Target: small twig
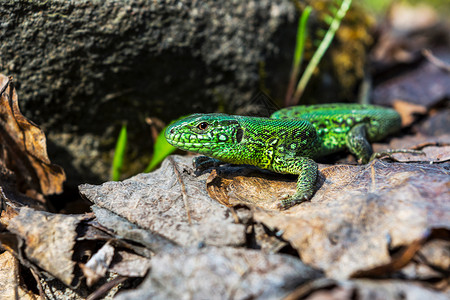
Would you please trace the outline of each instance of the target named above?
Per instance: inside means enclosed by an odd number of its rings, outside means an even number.
[[[447,63],[437,57],[428,49],[424,49],[423,51],[422,49],[422,54],[433,64],[444,71],[450,73],[450,64]]]
[[[231,207],[229,208],[230,210],[235,223],[238,224],[239,224],[239,218],[236,212],[234,207]]]
[[[41,299],[46,300],[47,298],[44,291],[38,275],[34,269],[32,268],[30,268],[30,270],[33,276],[36,281],[39,292]]]
[[[162,121],[158,119],[153,117],[154,118],[147,117],[146,119],[145,117],[145,121],[150,127],[151,135],[154,142],[156,141],[160,131],[165,127],[163,122]]]
[[[450,144],[448,143],[443,143],[439,141],[435,141],[437,142],[426,142],[410,147],[413,150],[420,150],[426,147],[433,146],[440,147],[445,146],[449,146]]]
[[[334,279],[328,278],[322,278],[313,280],[301,285],[287,295],[282,299],[287,300],[291,300],[304,299],[318,290],[330,290],[335,287],[338,286],[338,282]]]
[[[402,149],[388,149],[383,151],[372,154],[371,160],[375,161],[376,158],[381,159],[386,158],[386,157],[396,162],[402,162],[402,160],[398,159],[393,156],[393,154],[402,153],[425,155],[427,154],[420,150]]]
[[[364,76],[359,88],[358,95],[358,103],[363,104],[370,104],[370,100],[372,88],[373,84],[371,75],[370,74],[366,69],[364,72]]]
[[[12,76],[9,76],[4,86],[1,88],[0,93],[0,98],[5,91],[11,82],[12,82],[13,78]]]
[[[376,180],[375,175],[376,177],[376,172],[374,166],[374,164],[371,164],[371,191],[372,193],[375,192],[376,188]]]
[[[126,94],[128,94],[134,91],[136,89],[134,88],[127,88],[129,89],[122,90],[118,92],[112,93],[110,93],[104,96],[105,97],[101,100],[104,104],[104,102],[109,102],[107,101],[113,100],[116,98],[118,98]]]
[[[110,281],[105,283],[87,297],[86,300],[93,300],[98,299],[100,298],[114,287],[125,281],[129,277],[122,276],[118,276]]]
[[[6,206],[8,206],[14,209],[18,209],[20,207],[24,205],[22,204],[21,206],[20,202],[19,202],[13,198],[8,198],[5,193],[2,187],[0,187],[0,207],[1,211],[6,210]]]
[[[6,207],[4,207],[4,203],[6,206],[6,202],[8,199],[5,193],[4,192],[2,187],[0,185],[0,211],[2,211],[6,209]]]
[[[186,213],[188,220],[188,222],[191,226],[191,219],[190,212],[187,199],[187,194],[185,185],[181,177],[179,170],[178,170],[175,162],[171,156],[168,157],[168,158],[172,165],[173,165],[175,173],[181,186],[181,190],[184,203],[186,211]]]

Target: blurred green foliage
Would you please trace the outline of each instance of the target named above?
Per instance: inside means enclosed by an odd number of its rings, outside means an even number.
[[[439,15],[443,16],[447,16],[450,12],[450,1],[448,0],[399,0],[395,1],[391,0],[358,0],[354,1],[364,8],[375,13],[375,14],[380,16],[384,16],[391,4],[395,3],[399,3],[412,5],[425,4],[429,6],[434,8]]]
[[[125,153],[127,142],[127,128],[125,124],[123,124],[119,134],[119,136],[117,140],[115,149],[111,173],[111,180],[116,181],[120,179],[121,172],[125,155]]]
[[[176,150],[176,148],[169,144],[166,139],[165,136],[165,132],[167,128],[170,124],[164,128],[159,134],[154,144],[153,153],[153,155],[151,160],[149,164],[146,168],[144,172],[149,172],[153,170],[168,156]],[[175,121],[171,122],[172,123]]]

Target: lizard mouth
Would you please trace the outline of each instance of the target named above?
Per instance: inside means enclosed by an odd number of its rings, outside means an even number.
[[[179,148],[188,150],[197,148],[201,148],[205,147],[207,148],[213,145],[216,146],[224,143],[216,142],[215,143],[209,142],[184,142],[172,140],[169,141],[169,143],[176,147],[180,147]]]

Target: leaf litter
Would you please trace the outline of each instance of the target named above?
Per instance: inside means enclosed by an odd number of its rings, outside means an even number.
[[[190,160],[175,155],[172,161],[169,159],[165,160],[160,169],[148,174],[141,174],[120,182],[108,182],[99,186],[89,185],[80,185],[80,194],[100,207],[108,210],[122,217],[144,229],[148,230],[183,246],[196,246],[200,244],[223,246],[239,246],[245,244],[245,226],[241,224],[236,224],[232,215],[229,210],[210,198],[204,188],[205,181],[192,175],[193,171]],[[186,187],[184,194],[182,186],[179,182],[180,178]],[[178,174],[175,169],[175,165],[181,170]],[[181,173],[181,177],[177,176]]]
[[[44,196],[61,192],[65,175],[61,168],[50,163],[46,152],[44,132],[20,114],[16,92],[9,77],[1,75],[0,138],[2,142],[2,155],[0,159],[0,188],[2,204],[0,243],[4,251],[0,257],[4,271],[0,279],[0,295],[34,299],[38,297],[17,280],[23,275],[19,263],[28,268],[36,280],[41,297],[63,291],[49,279],[54,277],[73,289],[63,293],[74,299],[99,297],[128,278],[146,277],[139,287],[119,294],[117,299],[146,298],[182,298],[187,296],[205,298],[215,295],[225,298],[252,298],[321,299],[325,298],[392,299],[447,299],[448,293],[450,200],[448,116],[448,75],[445,66],[449,56],[438,47],[428,52],[422,51],[426,41],[406,35],[400,38],[382,38],[378,49],[374,103],[392,105],[401,111],[407,135],[391,139],[389,144],[374,144],[376,151],[388,148],[410,148],[422,150],[423,154],[399,153],[364,166],[348,164],[320,165],[320,176],[313,199],[285,211],[276,210],[277,201],[285,194],[292,194],[295,190],[296,176],[284,176],[244,166],[225,165],[196,176],[190,163],[191,157],[174,156],[164,161],[161,168],[150,174],[141,174],[121,182],[110,182],[97,186],[87,184],[80,186],[80,194],[94,203],[91,214],[65,215],[42,211],[50,209]],[[381,80],[382,75],[400,63],[410,66],[410,70]],[[94,289],[75,289],[87,281]],[[400,40],[408,41],[402,50]]]
[[[180,249],[172,253],[161,253],[152,258],[152,270],[139,288],[132,291],[124,292],[118,295],[117,299],[123,300],[128,299],[182,299],[188,295],[193,299],[250,299],[254,298],[269,299],[279,299],[287,294],[295,287],[311,280],[322,276],[321,272],[305,265],[299,260],[284,254],[267,255],[259,251],[241,248],[221,247]]]
[[[67,215],[49,212],[54,208],[45,196],[62,192],[65,175],[62,168],[50,162],[46,148],[46,140],[44,132],[20,113],[17,94],[11,77],[0,74],[0,154],[0,195],[2,211],[0,219],[0,238],[2,269],[0,276],[0,299],[35,299],[64,293],[64,297],[79,299],[87,297],[87,289],[79,288],[82,279],[89,279],[92,283],[114,270],[114,274],[131,277],[143,277],[148,270],[151,253],[145,246],[121,240],[114,232],[96,223],[94,214]],[[93,256],[100,257],[102,244],[112,245],[114,251],[108,252],[114,254],[107,269],[100,272],[90,272],[95,276],[84,276],[80,269],[89,261],[94,264]],[[35,281],[39,295],[23,283]],[[64,292],[60,285],[61,282],[69,288]],[[25,266],[26,270],[18,266]]]

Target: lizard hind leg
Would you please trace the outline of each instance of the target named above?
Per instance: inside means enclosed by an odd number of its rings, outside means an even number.
[[[365,124],[358,124],[352,128],[348,133],[346,137],[346,143],[347,147],[351,153],[355,155],[359,163],[368,163],[373,152],[372,147],[367,139],[367,133]]]
[[[407,153],[423,155],[425,153],[419,150],[401,149],[393,149],[385,150],[381,152],[376,152],[374,153],[371,145],[366,137],[366,128],[367,128],[365,124],[358,124],[350,130],[346,137],[346,144],[349,151],[357,157],[359,163],[367,163],[375,159],[380,157],[387,156],[392,159],[392,154],[397,153]]]

